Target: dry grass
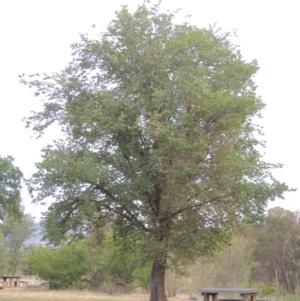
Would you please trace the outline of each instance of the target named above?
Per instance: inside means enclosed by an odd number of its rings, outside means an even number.
[[[101,293],[82,291],[58,291],[40,290],[21,288],[15,288],[13,289],[7,288],[0,291],[0,300],[3,301],[149,301],[149,295],[145,294],[137,294],[115,295],[106,295]],[[170,301],[175,301],[186,300],[189,298],[186,296],[181,296],[176,298],[169,298]]]

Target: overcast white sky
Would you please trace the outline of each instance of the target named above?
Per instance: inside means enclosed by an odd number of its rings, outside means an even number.
[[[50,137],[55,135],[55,131],[50,132],[48,136],[38,140],[30,139],[31,133],[20,120],[31,111],[39,108],[39,100],[33,97],[33,92],[19,83],[18,74],[27,73],[59,71],[66,66],[70,59],[70,44],[77,41],[80,33],[96,32],[90,25],[96,24],[96,30],[103,30],[114,16],[114,12],[124,3],[134,10],[143,0],[42,0],[0,0],[0,156],[11,155],[27,178],[34,172],[34,163],[40,159],[40,149],[51,142]],[[300,169],[300,145],[298,141],[297,128],[300,129],[300,120],[298,116],[300,55],[299,31],[300,27],[299,8],[299,1],[295,0],[264,0],[163,0],[162,7],[171,11],[182,7],[181,16],[192,14],[190,22],[200,27],[204,27],[214,23],[226,30],[237,29],[239,38],[234,41],[240,45],[242,54],[248,60],[257,59],[261,68],[256,78],[259,94],[267,105],[260,123],[264,126],[265,138],[267,142],[266,160],[275,163],[279,162],[284,164],[284,168],[273,173],[277,178],[295,188],[299,188],[298,174]],[[278,205],[291,210],[300,210],[300,192],[286,193],[286,199],[270,203],[270,207]],[[25,188],[22,196],[27,211],[38,217],[41,211],[47,209],[32,204]]]

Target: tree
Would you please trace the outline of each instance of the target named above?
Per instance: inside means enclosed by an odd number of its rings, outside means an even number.
[[[271,170],[281,165],[265,163],[256,147],[264,144],[258,138],[259,129],[253,122],[253,118],[259,116],[264,105],[256,94],[253,79],[258,67],[255,61],[245,62],[238,49],[230,41],[230,35],[213,28],[199,29],[187,23],[177,25],[173,23],[174,14],[159,13],[159,6],[148,7],[145,3],[132,14],[124,6],[97,40],[90,39],[87,35],[81,35],[81,42],[72,45],[73,59],[66,69],[58,73],[37,75],[21,78],[22,83],[36,89],[35,96],[43,96],[44,108],[41,112],[33,112],[27,119],[27,125],[40,135],[53,123],[60,124],[64,138],[43,149],[43,160],[37,165],[37,171],[28,183],[35,202],[41,202],[51,195],[55,200],[44,217],[44,222],[49,238],[60,235],[71,229],[73,233],[92,223],[110,218],[122,236],[135,235],[140,250],[153,262],[151,274],[151,301],[166,301],[164,279],[168,261],[172,266],[190,264],[197,256],[210,254],[230,241],[230,234],[227,230],[241,220],[253,221],[262,215],[268,200],[283,196],[288,187],[272,178]]]
[[[276,274],[279,283],[288,293],[294,293],[298,286],[298,281],[300,277],[300,266],[299,262],[300,258],[300,224],[299,213],[294,213],[279,207],[276,207],[269,210],[264,222],[263,222],[262,226],[257,232],[256,238],[257,242],[254,253],[254,258],[259,264],[258,268],[253,270],[253,277],[257,282],[266,283],[274,286],[276,282]]]
[[[24,273],[31,275],[36,275],[49,285],[49,289],[57,289],[70,287],[84,276],[88,269],[88,263],[87,258],[88,250],[88,246],[87,242],[83,240],[75,243],[63,245],[57,248],[42,246],[35,247],[30,255],[29,253],[25,258],[24,267]]]
[[[245,233],[246,231],[253,232],[249,225],[245,225],[245,228],[240,229],[234,233],[231,243],[231,245],[216,253],[211,258],[199,258],[196,264],[194,264],[188,269],[191,280],[192,278],[191,284],[192,292],[198,291],[199,285],[202,287],[247,287],[250,282],[250,277],[251,269],[256,265],[253,261],[253,252],[255,245],[253,238],[249,238]]]
[[[106,252],[106,256],[102,256],[105,263],[106,271],[109,278],[116,283],[122,284],[124,289],[127,290],[129,286],[134,284],[142,287],[146,289],[149,289],[150,276],[148,272],[149,270],[149,262],[145,262],[143,254],[139,254],[138,248],[136,242],[132,238],[128,237],[120,237],[118,234],[114,236],[114,233],[107,233],[106,238],[103,244],[103,248],[105,248]]]
[[[2,230],[0,230],[0,273],[1,275],[5,275],[8,274],[9,268],[9,264],[8,266],[9,259],[7,247],[6,247],[3,235]]]
[[[8,251],[9,267],[9,271],[14,275],[20,272],[20,268],[23,258],[24,253],[25,241],[35,232],[36,228],[34,222],[34,220],[32,216],[28,214],[23,214],[18,220],[13,217],[7,217],[1,227],[3,229],[4,239],[5,245]]]
[[[147,290],[149,290],[151,262],[145,262],[145,256],[139,252],[139,249],[135,241],[132,237],[122,237],[112,230],[109,224],[102,229],[103,233],[99,232],[99,229],[91,231],[85,238],[89,243],[89,253],[87,259],[89,263],[89,268],[85,279],[90,283],[90,287],[94,289],[106,289],[108,285],[113,284],[114,288],[125,291],[134,287],[142,287]]]
[[[3,220],[7,214],[15,215],[15,216],[20,214],[20,203],[21,199],[20,195],[21,185],[21,181],[23,176],[22,173],[18,167],[14,166],[13,161],[15,160],[11,156],[3,157],[0,156],[0,219]]]

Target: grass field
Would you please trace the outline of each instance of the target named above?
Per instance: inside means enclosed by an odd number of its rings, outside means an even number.
[[[0,291],[0,300],[3,301],[82,301],[122,301],[149,301],[149,295],[145,294],[136,294],[114,295],[106,295],[101,293],[81,291],[57,291],[41,290],[37,290],[22,288],[15,288],[13,289],[7,288]],[[169,298],[170,301],[188,300],[188,296],[185,295],[174,298]]]

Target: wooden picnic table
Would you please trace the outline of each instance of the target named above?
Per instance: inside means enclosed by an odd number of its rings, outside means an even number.
[[[256,301],[257,294],[261,291],[258,289],[244,289],[224,288],[205,288],[203,289],[199,289],[198,292],[202,294],[204,299],[204,301],[209,301],[209,297],[212,296],[212,301],[218,301],[218,294],[240,294],[241,297],[242,295],[242,300],[245,301]],[[224,301],[228,299],[223,299]]]

